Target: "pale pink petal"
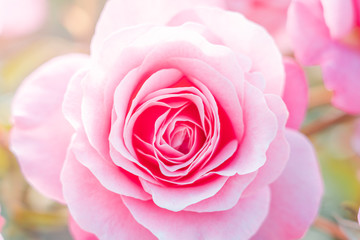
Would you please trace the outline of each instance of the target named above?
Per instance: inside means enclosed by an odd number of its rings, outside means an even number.
[[[102,47],[101,51],[97,54],[92,54],[94,60],[89,72],[80,82],[83,94],[81,106],[81,113],[82,125],[92,146],[98,151],[105,156],[109,153],[109,147],[106,140],[109,134],[111,121],[111,116],[114,92],[119,83],[123,78],[127,74],[133,69],[139,66],[145,57],[144,51],[130,51],[123,50],[136,39],[148,31],[150,27],[149,25],[123,29],[113,34],[113,36],[106,41]],[[74,91],[80,91],[75,88]],[[103,124],[98,124],[100,122]]]
[[[183,0],[179,1],[157,0],[133,0],[129,1],[123,0],[112,0],[107,2],[104,8],[97,24],[95,34],[92,40],[92,51],[96,51],[101,45],[106,37],[112,33],[120,29],[141,24],[148,24],[165,25],[174,15],[182,10],[198,6],[224,6],[223,0]]]
[[[47,0],[0,0],[0,36],[5,38],[22,36],[36,31],[44,24],[48,9],[48,4]]]
[[[149,231],[136,222],[122,201],[121,196],[106,189],[99,183],[95,176],[91,174],[88,169],[76,160],[73,154],[69,151],[61,177],[65,199],[72,217],[83,230],[94,234],[100,239],[156,239]]]
[[[268,189],[264,189],[246,198],[240,199],[237,205],[233,208],[227,211],[204,213],[198,213],[182,211],[180,212],[174,212],[160,208],[150,201],[142,201],[127,197],[123,197],[124,202],[134,217],[139,223],[147,228],[160,240],[208,239],[209,240],[224,239],[231,240],[248,239],[257,231],[267,214],[270,197]]]
[[[142,188],[140,183],[137,177],[127,172],[115,165],[109,157],[105,158],[93,149],[85,135],[83,131],[78,130],[73,139],[71,143],[69,148],[78,161],[88,168],[96,178],[104,187],[110,191],[123,195],[129,196],[141,199],[146,200],[150,199],[150,195],[145,192]]]
[[[299,129],[305,117],[308,103],[308,86],[306,77],[304,72],[300,66],[293,60],[289,58],[285,58],[284,61],[286,75],[285,90],[284,88],[283,99],[288,109],[289,113],[289,118],[287,122],[287,127],[295,129]]]
[[[208,212],[223,211],[228,210],[234,207],[238,202],[243,192],[249,184],[253,181],[257,174],[257,172],[244,175],[240,175],[236,174],[233,176],[229,177],[228,181],[224,185],[219,192],[218,192],[213,196],[197,203],[189,206],[185,208],[185,211],[200,212]]]
[[[309,65],[318,64],[323,57],[324,50],[328,48],[331,43],[330,40],[330,33],[324,21],[322,11],[322,7],[319,0],[303,0],[305,1],[294,0],[290,5],[288,13],[287,30],[290,37],[295,54],[301,64]]]
[[[81,110],[82,99],[83,95],[81,90],[82,86],[81,87],[81,82],[84,78],[85,80],[89,70],[88,68],[83,68],[77,72],[73,76],[68,84],[67,90],[65,93],[63,102],[62,106],[63,114],[66,119],[72,126],[75,130],[81,129],[82,127]]]
[[[197,203],[203,200],[213,196],[223,187],[225,183],[228,179],[228,177],[216,176],[211,176],[206,179],[207,183],[193,184],[190,186],[179,187],[179,186],[172,187],[168,186],[161,186],[144,181],[141,181],[145,190],[152,195],[152,198],[155,204],[160,207],[168,210],[177,212],[182,210],[188,206],[192,204]]]
[[[278,130],[275,139],[271,143],[266,153],[266,161],[264,165],[258,170],[256,177],[249,187],[246,189],[246,193],[252,192],[269,184],[278,178],[283,171],[287,163],[289,157],[290,151],[289,145],[287,140],[285,136],[285,126],[288,117],[288,113],[285,104],[279,96],[267,94],[265,96],[267,104],[270,110],[274,113],[277,118]]]
[[[329,29],[331,36],[335,39],[339,39],[347,35],[353,28],[355,24],[356,16],[355,17],[356,12],[354,10],[354,0],[320,0],[323,8],[323,13],[324,19],[326,24]]]
[[[335,92],[332,100],[333,105],[351,114],[360,114],[360,93],[359,95],[360,83],[359,79],[360,73],[360,54],[357,52],[342,46],[336,45],[330,50],[329,48],[328,56],[329,56],[327,60],[322,62],[321,66],[322,66],[324,82],[326,87],[331,90]]]
[[[66,150],[70,142],[71,136],[74,130],[62,115],[61,106],[68,83],[73,74],[88,63],[88,55],[72,54],[56,58],[44,64],[26,79],[15,96],[12,107],[13,121],[13,127],[10,142],[12,150],[18,158],[21,168],[27,180],[41,192],[46,195],[60,201],[63,200],[59,177],[65,158]]]
[[[310,142],[302,135],[289,129],[286,135],[291,147],[290,159],[284,171],[278,179],[274,183],[270,185],[271,193],[271,201],[269,213],[264,223],[256,235],[252,240],[279,240],[300,239],[306,232],[317,215],[323,190],[323,186],[314,150]]]
[[[267,158],[266,153],[270,145],[275,138],[278,130],[278,124],[276,116],[269,108],[263,93],[258,89],[249,83],[245,83],[245,87],[244,106],[243,105],[244,113],[244,134],[243,139],[237,152],[229,163],[221,167],[221,169],[214,171],[217,173],[228,176],[233,175],[236,173],[245,174],[256,171],[265,164]]]
[[[98,240],[98,238],[94,235],[85,231],[79,227],[79,226],[70,215],[68,221],[69,229],[74,240]]]
[[[286,34],[285,23],[286,25],[287,10],[291,0],[278,0],[274,1],[262,0],[244,0],[241,1],[237,0],[224,0],[227,4],[227,9],[238,12],[245,15],[248,19],[257,23],[261,25],[267,29],[267,30],[274,38],[282,52],[291,52],[288,36]]]
[[[222,41],[222,45],[228,46],[230,48],[236,53],[240,55],[245,55],[252,60],[252,64],[251,71],[261,72],[266,80],[266,85],[265,92],[281,95],[283,90],[285,77],[281,54],[274,41],[266,31],[266,30],[237,13],[222,10],[215,8],[199,8],[197,9],[187,10],[180,13],[171,20],[170,25],[180,25],[189,21],[194,21],[203,24]],[[231,28],[229,28],[229,23],[232,23]]]

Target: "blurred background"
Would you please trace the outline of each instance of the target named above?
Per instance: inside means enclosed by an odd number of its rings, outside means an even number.
[[[11,128],[10,111],[11,101],[15,91],[23,79],[38,66],[53,57],[71,52],[77,52],[88,53],[90,41],[97,19],[106,0],[38,0],[44,2],[43,9],[35,9],[32,18],[39,18],[38,23],[31,26],[31,30],[7,31],[26,24],[14,20],[11,27],[5,25],[11,23],[11,19],[2,20],[2,11],[1,4],[13,3],[17,9],[23,9],[25,14],[31,14],[32,6],[16,5],[18,0],[0,0],[0,195],[1,215],[7,220],[2,232],[6,240],[28,239],[33,240],[58,239],[64,240],[71,239],[67,226],[67,209],[62,205],[52,201],[43,196],[25,182],[16,160],[8,148],[8,135]],[[325,192],[319,215],[314,224],[304,239],[309,240],[360,239],[360,229],[356,219],[357,214],[360,203],[360,157],[352,146],[357,118],[346,114],[330,105],[331,93],[325,90],[321,78],[321,72],[317,67],[305,68],[309,81],[310,91],[309,110],[301,131],[309,137],[315,146],[324,180]]]

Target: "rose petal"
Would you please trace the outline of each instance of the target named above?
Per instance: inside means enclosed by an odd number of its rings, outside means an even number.
[[[290,158],[286,167],[282,174],[274,183],[270,185],[271,193],[271,201],[269,213],[264,223],[253,239],[264,240],[262,239],[277,240],[300,239],[305,233],[316,217],[323,191],[323,187],[317,161],[314,150],[308,140],[302,135],[292,130],[288,130],[286,136],[290,144],[291,150]]]
[[[100,239],[156,239],[149,231],[136,222],[124,204],[121,198],[118,194],[109,191],[103,187],[87,168],[78,162],[73,154],[69,152],[64,165],[64,169],[61,176],[61,180],[63,185],[64,197],[69,208],[70,213],[79,226],[84,230],[94,234]]]
[[[141,181],[145,190],[152,195],[152,198],[155,204],[160,207],[172,211],[177,212],[182,210],[188,206],[192,204],[196,203],[213,196],[223,187],[228,178],[229,177],[215,176],[213,177],[207,177],[212,180],[205,183],[198,184],[194,184],[189,186],[177,187],[173,187],[167,186],[165,187],[150,183],[145,181]]]
[[[61,106],[68,83],[73,74],[78,70],[88,64],[88,56],[79,54],[63,55],[46,63],[40,67],[24,81],[23,85],[19,89],[13,101],[12,109],[13,119],[13,128],[11,132],[11,148],[17,157],[23,172],[28,181],[42,193],[59,201],[63,201],[61,185],[59,178],[71,136],[74,130],[62,115]]]
[[[109,135],[110,123],[113,101],[114,92],[116,87],[125,75],[130,71],[140,65],[144,57],[142,52],[133,52],[130,54],[124,53],[127,58],[118,59],[117,57],[124,51],[124,47],[132,43],[137,38],[149,30],[149,25],[123,29],[113,34],[114,36],[104,43],[102,51],[99,55],[93,55],[94,60],[92,63],[91,69],[81,83],[81,86],[83,94],[81,106],[81,117],[84,128],[91,144],[95,149],[105,156],[109,153],[109,147],[106,141]],[[107,79],[110,72],[116,74],[116,79]],[[98,124],[100,122],[103,124]]]
[[[324,18],[326,24],[329,29],[331,36],[336,39],[340,39],[350,32],[354,26],[355,22],[355,17],[354,4],[355,4],[353,0],[320,0],[323,8],[323,12]]]
[[[92,52],[97,51],[106,37],[113,32],[117,31],[119,29],[146,23],[147,24],[165,25],[174,15],[182,10],[196,6],[223,6],[224,4],[222,0],[184,0],[178,1],[156,0],[134,0],[130,1],[120,0],[113,0],[107,2],[97,23],[95,34],[92,40],[91,46]]]
[[[289,58],[285,58],[284,62],[286,74],[286,80],[285,87],[283,95],[283,99],[289,111],[289,118],[287,122],[287,127],[295,129],[299,129],[301,124],[305,118],[308,102],[308,86],[306,77],[303,71],[299,65],[293,60]]]
[[[322,17],[322,7],[319,0],[314,1],[310,0],[304,1],[292,1],[289,7],[288,13],[287,30],[291,39],[293,47],[296,57],[302,64],[311,65],[317,64],[323,57],[324,50],[328,48],[330,43],[330,34],[328,29],[325,24],[324,20]]]
[[[359,53],[347,48],[340,46],[336,45],[329,52],[329,58],[321,64],[323,72],[325,86],[329,89],[334,91],[334,95],[332,101],[333,105],[351,114],[360,114],[360,93],[359,95],[360,83],[359,79],[360,73],[360,57]]]
[[[155,236],[161,240],[205,239],[213,240],[218,239],[230,239],[228,240],[249,239],[255,233],[262,223],[267,214],[270,196],[268,189],[264,189],[249,197],[241,199],[235,207],[230,210],[226,211],[206,213],[198,213],[181,211],[176,213],[158,207],[150,201],[141,201],[131,198],[123,197],[124,202],[136,220],[142,225],[149,229]]]
[[[63,114],[67,121],[72,125],[75,130],[80,129],[81,129],[82,124],[81,113],[82,95],[81,86],[81,81],[85,78],[88,73],[89,69],[87,68],[83,68],[75,73],[68,84],[68,87],[66,93],[65,91],[64,99],[62,104],[62,108]]]
[[[69,227],[72,237],[76,240],[98,240],[98,238],[94,235],[85,231],[79,227],[79,226],[70,215],[68,221]]]
[[[277,118],[278,126],[277,133],[275,139],[271,143],[266,153],[267,159],[265,163],[258,171],[257,176],[255,179],[247,189],[246,192],[252,192],[269,184],[278,178],[283,171],[286,165],[289,158],[290,150],[288,142],[285,136],[285,126],[288,117],[288,113],[285,104],[279,96],[267,94],[265,97],[270,110],[274,113]]]
[[[150,196],[145,192],[143,190],[139,181],[136,177],[113,164],[112,160],[108,158],[104,158],[93,149],[83,132],[84,131],[78,130],[74,137],[72,142],[69,148],[78,161],[88,168],[95,176],[98,181],[107,189],[111,191],[119,194],[133,197],[138,198],[144,200],[150,199]]]
[[[211,197],[189,206],[185,208],[186,211],[199,212],[208,212],[223,211],[228,210],[234,207],[238,202],[243,192],[249,184],[253,181],[257,174],[256,172],[245,175],[239,175],[237,174],[229,178],[222,188],[215,195]]]
[[[252,60],[252,71],[262,72],[266,82],[266,87],[265,92],[281,95],[284,87],[284,72],[281,55],[274,41],[266,31],[266,30],[254,23],[249,21],[241,15],[237,13],[225,11],[215,8],[198,8],[184,11],[180,13],[171,20],[170,25],[180,25],[185,22],[192,21],[198,22],[205,25],[211,32],[219,37],[224,45],[230,48],[239,55],[244,55],[248,57]],[[228,24],[231,22],[232,24],[230,29]],[[236,32],[232,30],[237,29]]]
[[[245,101],[244,99],[245,106],[243,106],[244,111],[244,127],[245,127],[243,139],[237,152],[229,163],[223,166],[215,172],[221,175],[231,176],[237,173],[241,175],[256,171],[265,164],[267,158],[266,153],[271,143],[275,139],[278,129],[278,125],[276,116],[269,108],[267,104],[263,93],[258,89],[249,83],[245,83]]]

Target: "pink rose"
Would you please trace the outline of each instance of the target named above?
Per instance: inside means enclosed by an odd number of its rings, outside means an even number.
[[[236,11],[241,13],[251,20],[265,27],[268,32],[274,37],[278,45],[283,52],[290,52],[290,45],[288,37],[286,33],[286,25],[287,11],[290,4],[291,0],[278,0],[274,1],[264,0],[222,0],[226,3],[226,8],[232,11]]]
[[[33,32],[39,29],[43,24],[46,16],[47,10],[47,0],[0,0],[0,37],[15,37],[25,35]]]
[[[293,45],[296,56],[302,64],[309,65],[320,65],[322,69],[323,73],[324,82],[327,88],[334,91],[333,104],[337,107],[349,113],[356,114],[360,114],[360,83],[359,79],[360,73],[360,6],[356,0],[317,0],[313,1],[307,0],[296,0],[292,2],[289,10],[288,25],[289,34],[293,42]]]
[[[92,43],[90,56],[75,54],[58,57],[43,65],[27,78],[16,94],[13,104],[13,126],[10,145],[18,158],[24,174],[31,184],[48,196],[67,204],[71,215],[70,222],[71,232],[79,239],[111,239],[296,239],[302,236],[316,216],[322,193],[322,184],[314,151],[308,140],[298,132],[287,127],[297,128],[303,116],[307,100],[297,101],[290,98],[304,99],[306,95],[305,78],[299,67],[290,60],[285,60],[285,69],[281,55],[274,42],[265,30],[237,13],[224,11],[218,8],[190,8],[203,1],[178,1],[177,5],[169,1],[118,1],[107,2],[98,24]],[[287,124],[288,112],[285,101],[293,119]],[[285,85],[284,68],[288,79]]]

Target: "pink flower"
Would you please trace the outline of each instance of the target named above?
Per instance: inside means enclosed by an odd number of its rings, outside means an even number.
[[[279,0],[275,1],[263,0],[222,0],[226,3],[226,8],[232,11],[236,11],[243,14],[248,18],[253,21],[265,27],[268,32],[274,37],[278,45],[283,52],[290,52],[290,45],[288,37],[286,33],[286,23],[287,11],[290,4],[291,0]]]
[[[317,213],[322,193],[322,184],[314,151],[308,140],[294,129],[300,124],[306,105],[306,82],[300,68],[290,60],[285,61],[285,67],[281,55],[274,42],[265,30],[237,13],[224,11],[218,8],[194,8],[203,1],[182,1],[172,2],[166,1],[109,1],[100,18],[92,43],[90,56],[75,54],[58,57],[45,64],[28,77],[17,93],[13,103],[13,127],[11,137],[11,148],[17,156],[23,171],[30,183],[48,196],[67,204],[71,215],[70,224],[74,236],[79,239],[102,239],[296,239],[305,233]],[[288,112],[284,100],[289,108],[291,121],[287,122]],[[295,102],[291,97],[304,100]]]
[[[2,229],[5,223],[5,219],[1,216],[0,217],[0,234],[2,231]],[[0,236],[0,240],[3,240],[3,237],[1,233]]]
[[[296,0],[292,2],[289,10],[288,29],[293,45],[296,56],[302,64],[309,65],[320,65],[322,69],[323,73],[324,82],[327,88],[334,91],[333,104],[337,107],[349,113],[356,114],[360,114],[360,83],[359,79],[360,73],[360,8],[359,1],[353,0],[317,0],[313,1],[307,0]]]
[[[47,10],[47,0],[0,0],[0,36],[9,38],[10,37],[16,37],[28,34],[33,32],[39,29],[43,24],[46,16]]]

